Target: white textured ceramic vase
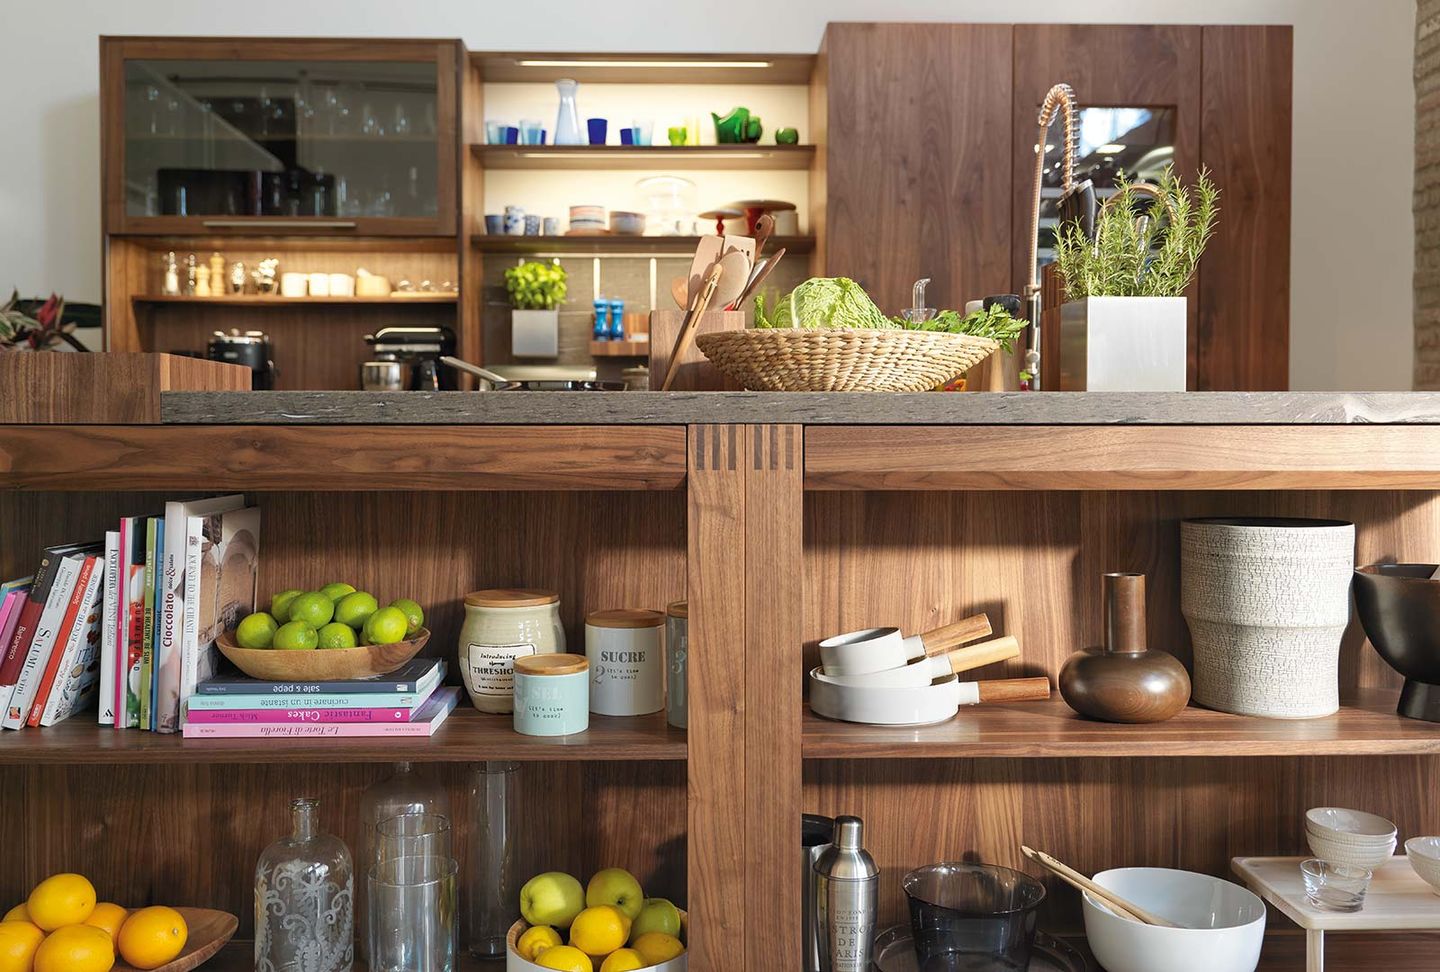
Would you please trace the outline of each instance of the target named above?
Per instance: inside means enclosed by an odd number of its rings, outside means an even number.
[[[1190,630],[1193,649],[1193,701],[1209,708],[1242,715],[1295,719],[1327,716],[1338,709],[1338,664],[1341,639],[1349,618],[1349,588],[1354,566],[1354,524],[1334,520],[1258,518],[1212,518],[1181,522],[1181,609]]]

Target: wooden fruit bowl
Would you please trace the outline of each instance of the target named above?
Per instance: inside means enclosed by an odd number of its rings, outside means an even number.
[[[431,632],[422,626],[413,638],[397,643],[341,649],[289,650],[242,648],[235,643],[233,630],[224,632],[215,640],[220,652],[247,676],[264,681],[291,682],[308,682],[353,679],[386,675],[396,670],[418,654],[428,640]]]
[[[156,968],[151,972],[190,972],[212,957],[232,938],[238,927],[238,917],[219,910],[183,907],[174,908],[184,919],[189,931],[185,947],[176,959]],[[140,972],[118,957],[111,972]]]

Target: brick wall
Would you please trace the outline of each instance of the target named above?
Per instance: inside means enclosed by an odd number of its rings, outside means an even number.
[[[1418,389],[1440,390],[1440,0],[1418,0],[1415,61],[1416,125],[1414,201],[1415,237],[1414,309],[1415,319],[1415,354],[1414,387]]]

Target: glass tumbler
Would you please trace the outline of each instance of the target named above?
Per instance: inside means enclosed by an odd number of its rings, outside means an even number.
[[[1023,873],[1000,866],[960,863],[939,863],[910,871],[901,882],[909,903],[912,935],[921,972],[959,972],[963,970],[1027,970],[1037,924],[1037,908],[1046,895],[1043,883]]]
[[[505,939],[509,928],[517,918],[520,886],[516,849],[519,821],[520,763],[491,761],[474,764],[470,773],[469,828],[467,836],[466,891],[468,918],[468,950],[476,958],[493,958],[506,955]]]
[[[1372,874],[1371,869],[1361,866],[1315,859],[1309,859],[1301,863],[1300,867],[1308,901],[1319,909],[1335,912],[1355,912],[1362,909]]]
[[[370,972],[453,972],[457,945],[457,864],[452,858],[437,856],[411,856],[394,858],[372,865],[367,876]]]
[[[362,844],[357,848],[355,857],[360,867],[361,880],[357,882],[356,936],[361,958],[368,958],[366,923],[368,911],[365,896],[364,869],[375,860],[375,830],[379,821],[403,814],[416,813],[433,813],[448,817],[450,813],[448,796],[443,786],[409,762],[396,762],[391,775],[366,789],[360,797],[360,816],[362,831]]]
[[[450,819],[446,816],[434,813],[404,813],[381,820],[376,825],[371,864],[381,864],[393,859],[423,857],[454,858]]]

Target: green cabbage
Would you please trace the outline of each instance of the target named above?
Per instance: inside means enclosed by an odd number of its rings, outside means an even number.
[[[756,298],[755,326],[762,328],[833,328],[894,329],[898,326],[886,317],[856,282],[845,277],[827,278],[816,277],[806,280],[778,302],[772,314],[767,315],[762,296]]]

